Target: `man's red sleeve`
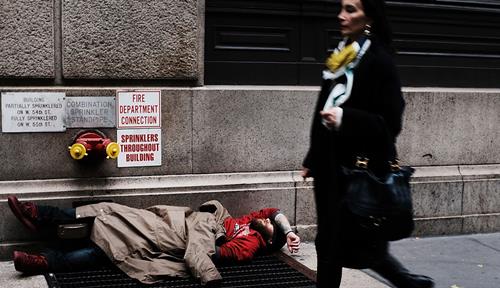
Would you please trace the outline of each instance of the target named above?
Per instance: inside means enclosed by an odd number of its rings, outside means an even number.
[[[251,261],[260,248],[262,239],[261,241],[257,235],[248,235],[248,237],[244,237],[236,238],[225,243],[219,247],[219,252],[218,258],[222,261],[234,262],[235,261],[239,262],[244,261]]]
[[[237,221],[240,223],[248,223],[254,218],[261,218],[263,219],[268,218],[272,219],[279,212],[279,208],[263,208],[262,210],[256,211],[251,212],[251,213],[238,218]]]

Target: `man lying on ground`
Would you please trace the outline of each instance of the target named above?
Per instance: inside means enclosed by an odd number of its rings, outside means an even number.
[[[52,249],[40,254],[30,254],[14,250],[13,260],[17,271],[32,274],[50,272],[84,270],[110,261],[129,276],[145,283],[155,283],[167,277],[186,277],[190,275],[200,279],[203,284],[222,279],[213,262],[233,262],[250,261],[256,254],[271,253],[282,248],[285,242],[292,253],[299,251],[300,239],[293,231],[287,218],[276,208],[266,208],[238,218],[233,218],[219,201],[214,200],[203,203],[198,212],[186,207],[159,205],[143,209],[134,208],[114,203],[104,202],[73,208],[65,208],[37,205],[33,202],[21,202],[14,196],[8,196],[8,204],[14,214],[25,227],[34,232],[63,223],[86,221],[92,225],[89,244],[82,248],[70,251]]]

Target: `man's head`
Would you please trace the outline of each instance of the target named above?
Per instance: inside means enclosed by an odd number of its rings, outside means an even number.
[[[263,238],[266,242],[267,246],[267,250],[270,252],[276,251],[282,248],[286,243],[286,237],[279,227],[275,222],[268,218],[260,219],[262,218],[254,218],[251,222],[250,227],[260,233]]]

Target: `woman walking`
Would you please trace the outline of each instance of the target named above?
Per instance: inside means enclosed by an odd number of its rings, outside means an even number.
[[[343,39],[327,61],[321,89],[314,112],[309,151],[303,163],[302,177],[314,177],[314,189],[317,209],[318,229],[316,244],[318,258],[317,287],[339,287],[342,275],[342,267],[371,268],[399,288],[426,288],[434,286],[433,280],[425,276],[412,274],[399,263],[388,251],[387,241],[361,235],[351,231],[352,226],[343,219],[340,206],[344,191],[344,178],[341,171],[342,166],[352,167],[358,155],[370,159],[369,168],[377,175],[383,175],[390,170],[387,160],[396,159],[395,140],[401,129],[404,106],[399,79],[393,59],[392,38],[383,0],[342,0],[339,16],[340,28]],[[390,141],[390,149],[385,149],[382,144],[387,137]]]

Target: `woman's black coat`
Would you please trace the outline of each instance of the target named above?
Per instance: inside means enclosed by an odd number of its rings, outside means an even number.
[[[328,250],[335,255],[335,245],[345,247],[346,241],[352,246],[368,246],[363,242],[356,243],[359,239],[348,239],[342,242],[339,237],[344,237],[346,224],[340,219],[339,204],[342,198],[342,177],[340,171],[340,166],[352,166],[357,156],[364,156],[370,159],[370,167],[377,175],[388,170],[387,161],[396,158],[395,145],[395,140],[401,129],[404,106],[399,78],[391,56],[375,39],[355,69],[352,91],[348,100],[340,106],[344,110],[340,128],[336,131],[327,129],[321,122],[321,117],[319,113],[323,108],[331,90],[335,83],[331,80],[323,80],[321,89],[314,113],[310,142],[310,149],[303,163],[304,167],[309,169],[315,182],[315,193],[318,218],[318,236],[323,235],[322,239],[326,244],[317,243],[317,245],[329,246]],[[378,242],[369,244],[376,247],[363,247],[367,250],[362,252],[359,247],[352,247],[360,253],[371,253],[374,259],[386,252],[387,242]],[[364,237],[358,234],[355,238]]]

